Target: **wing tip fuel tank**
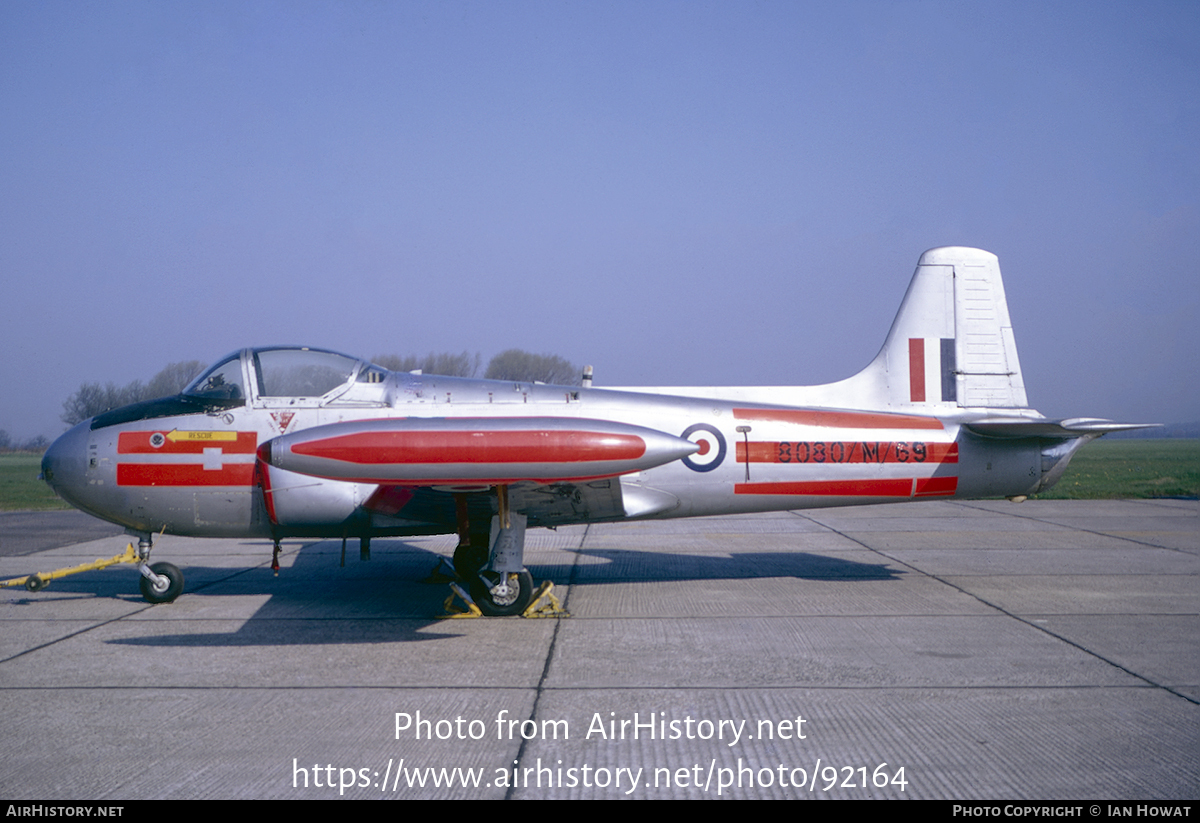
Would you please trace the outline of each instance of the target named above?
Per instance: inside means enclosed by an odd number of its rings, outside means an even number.
[[[471,482],[492,484],[525,481],[554,482],[609,477],[649,469],[695,453],[700,446],[675,435],[643,427],[610,421],[546,418],[457,418],[376,420],[329,424],[278,437],[264,446],[261,456],[266,463],[281,469],[329,479],[394,484]]]

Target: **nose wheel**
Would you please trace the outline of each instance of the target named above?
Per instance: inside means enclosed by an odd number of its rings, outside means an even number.
[[[171,563],[160,562],[146,567],[152,576],[143,571],[139,583],[141,592],[145,600],[151,603],[165,603],[174,601],[183,591],[184,579],[181,570]]]
[[[165,562],[150,564],[149,557],[152,546],[152,535],[146,535],[139,540],[138,555],[139,586],[144,599],[152,604],[173,602],[182,592],[184,584],[183,574],[175,565]]]

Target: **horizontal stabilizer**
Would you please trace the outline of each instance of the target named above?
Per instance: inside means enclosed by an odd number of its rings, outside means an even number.
[[[989,437],[1009,439],[1020,438],[1064,438],[1095,437],[1114,432],[1159,427],[1163,424],[1145,424],[1117,423],[1110,420],[1094,418],[1072,418],[1056,420],[1019,418],[995,418],[966,423],[965,427],[977,434]]]

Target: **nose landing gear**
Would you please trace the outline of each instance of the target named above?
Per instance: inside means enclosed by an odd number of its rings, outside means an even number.
[[[147,571],[143,571],[139,583],[140,588],[143,598],[151,603],[165,603],[174,601],[182,592],[184,584],[184,579],[181,570],[173,564],[166,562],[159,562],[148,567]],[[140,571],[145,564],[139,566]]]
[[[97,570],[124,563],[136,564],[141,576],[139,582],[142,595],[150,603],[165,603],[174,601],[183,591],[184,577],[179,568],[172,564],[164,562],[148,565],[151,542],[149,537],[142,537],[137,549],[130,543],[125,552],[112,557],[49,572],[43,572],[0,582],[0,587],[23,586],[30,592],[40,591],[55,579],[87,571]]]
[[[149,559],[152,543],[150,537],[144,537],[139,540],[138,551],[138,570],[141,576],[139,584],[143,598],[150,603],[166,603],[174,601],[183,591],[184,577],[179,568],[170,563],[164,562],[149,565]]]

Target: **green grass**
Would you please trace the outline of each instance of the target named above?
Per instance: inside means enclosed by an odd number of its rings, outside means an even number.
[[[1200,492],[1200,439],[1151,439],[1101,440],[1083,445],[1075,454],[1065,474],[1054,487],[1047,492],[1037,495],[1037,499],[1091,499],[1181,497],[1196,497]]]
[[[1084,445],[1075,455],[1062,479],[1048,492],[1038,495],[1038,499],[1096,499],[1174,497],[1195,497],[1200,494],[1200,439],[1152,439],[1148,440],[1102,440]],[[58,510],[72,508],[54,495],[47,485],[38,479],[41,455],[26,453],[0,453],[0,510]]]
[[[42,454],[16,452],[0,454],[0,510],[52,510],[71,509],[70,505],[59,499],[47,485],[38,479]]]

